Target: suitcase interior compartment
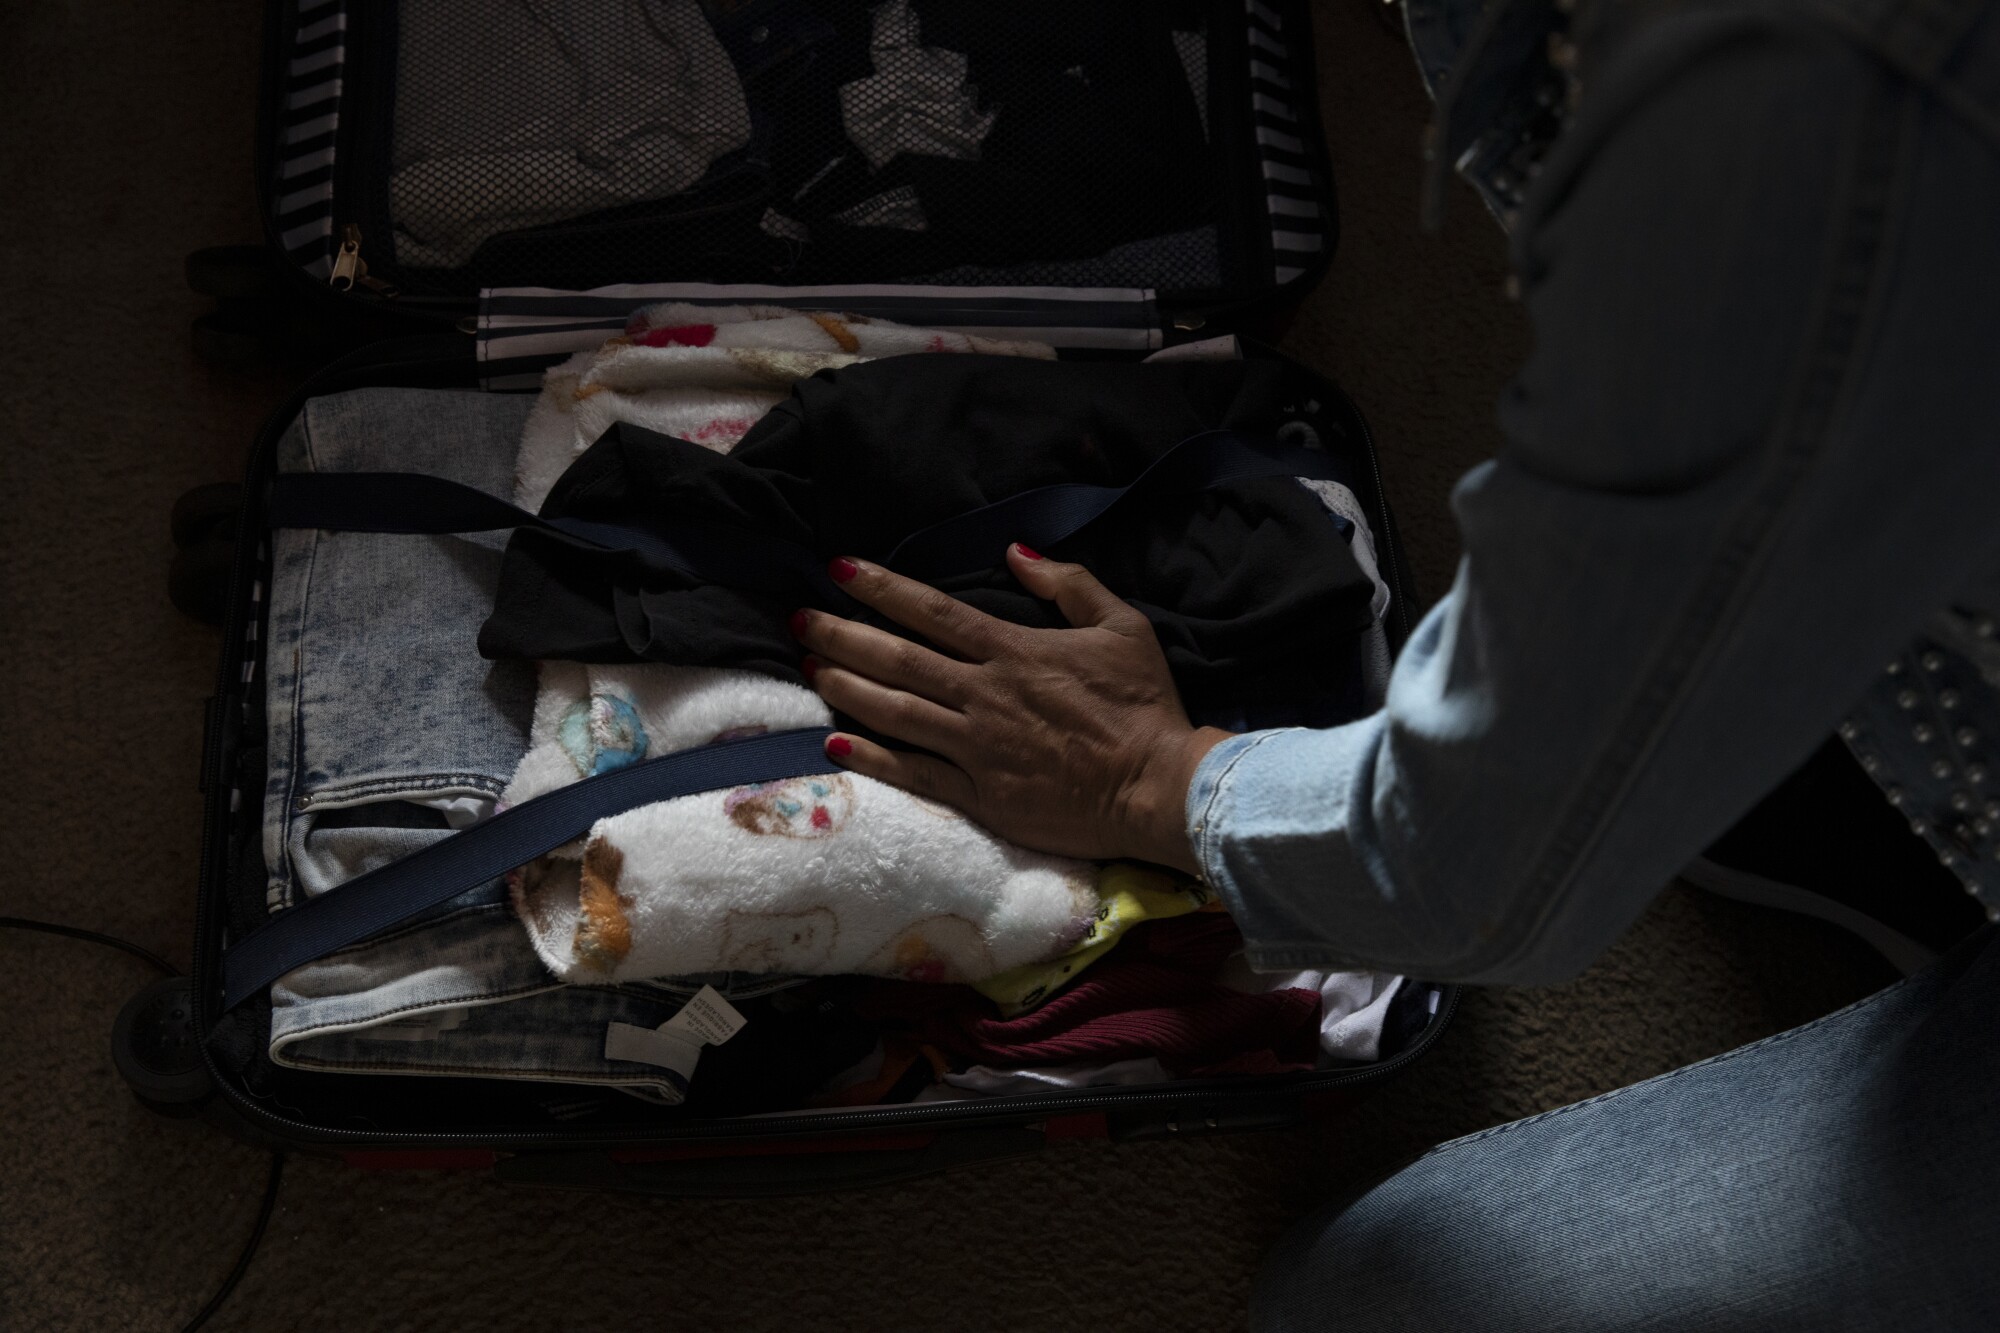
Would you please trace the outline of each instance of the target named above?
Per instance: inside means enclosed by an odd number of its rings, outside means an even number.
[[[1333,198],[1318,129],[1306,6],[1289,0],[1126,0],[1081,6],[1047,0],[997,7],[953,0],[642,0],[550,8],[456,0],[279,0],[271,12],[259,176],[271,239],[309,277],[347,291],[464,313],[482,288],[661,282],[1147,288],[1172,310],[1282,302],[1318,278],[1333,249]]]
[[[616,1088],[502,1079],[318,1072],[279,1066],[269,1058],[270,1002],[265,994],[226,1014],[220,1012],[220,959],[225,937],[236,938],[263,918],[264,704],[262,686],[270,543],[245,539],[238,551],[218,694],[211,706],[203,769],[207,808],[193,984],[199,1030],[208,1033],[205,1055],[235,1121],[295,1145],[472,1145],[552,1148],[572,1143],[728,1138],[789,1139],[807,1133],[850,1133],[890,1126],[967,1127],[1028,1124],[1081,1113],[1110,1115],[1111,1132],[1141,1132],[1192,1117],[1211,1128],[1281,1123],[1309,1100],[1387,1075],[1417,1057],[1437,1036],[1456,1001],[1453,988],[1405,980],[1389,1010],[1377,1060],[1296,1072],[819,1111],[774,1106],[771,1113],[705,1117],[698,1099],[677,1107],[642,1100]],[[316,376],[267,426],[251,459],[243,532],[263,531],[262,503],[279,438],[312,396],[372,386],[466,387],[478,374],[462,340],[436,336],[407,346],[366,351]],[[1352,451],[1359,462],[1357,490],[1368,513],[1396,607],[1388,630],[1394,646],[1409,633],[1408,578],[1376,470],[1366,424],[1338,387],[1299,368],[1309,388],[1307,410],[1324,440]]]

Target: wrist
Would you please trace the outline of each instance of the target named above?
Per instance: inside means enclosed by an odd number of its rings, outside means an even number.
[[[1187,794],[1199,766],[1210,750],[1233,734],[1216,727],[1193,728],[1163,741],[1153,760],[1144,767],[1126,804],[1126,827],[1130,843],[1124,854],[1196,876],[1201,870],[1188,834],[1185,809]]]

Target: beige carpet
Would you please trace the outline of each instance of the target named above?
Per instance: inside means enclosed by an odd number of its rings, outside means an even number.
[[[1852,942],[1814,925],[1673,890],[1594,970],[1562,988],[1471,995],[1453,1029],[1422,1065],[1345,1117],[1294,1132],[1126,1145],[1066,1144],[1032,1160],[868,1194],[771,1202],[675,1202],[511,1191],[478,1174],[365,1175],[321,1160],[294,1160],[266,1246],[214,1329],[396,1329],[1223,1329],[1236,1327],[1258,1255],[1283,1225],[1326,1195],[1380,1173],[1433,1142],[1646,1077],[1813,1017],[1884,983],[1886,970]],[[8,6],[0,24],[0,358],[7,390],[0,398],[0,734],[20,767],[0,814],[0,909],[112,930],[185,961],[197,854],[198,701],[208,691],[216,642],[166,603],[167,507],[183,487],[235,474],[254,428],[284,382],[208,370],[187,351],[186,323],[202,306],[181,288],[180,257],[192,247],[256,236],[249,171],[258,38],[254,3],[79,1]],[[136,1107],[110,1067],[105,1036],[118,1005],[148,977],[141,965],[81,943],[0,933],[0,1328],[19,1330],[174,1329],[199,1306],[230,1264],[263,1180],[265,1156],[195,1124],[162,1122]],[[1346,383],[1374,422],[1422,590],[1441,592],[1456,552],[1445,500],[1452,478],[1496,444],[1491,402],[1526,343],[1519,312],[1502,299],[1503,246],[1468,195],[1459,195],[1445,236],[1423,239],[1413,227],[1422,96],[1404,51],[1361,0],[1321,6],[1320,56],[1345,232],[1336,272],[1300,313],[1286,347]]]

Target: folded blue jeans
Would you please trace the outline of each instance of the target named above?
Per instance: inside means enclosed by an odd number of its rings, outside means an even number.
[[[528,662],[486,662],[475,652],[474,635],[490,604],[505,534],[418,536],[285,529],[272,532],[265,683],[269,749],[263,838],[270,908],[285,908],[489,812],[526,748],[535,672]],[[278,445],[280,471],[414,470],[436,473],[503,497],[511,492],[512,464],[527,404],[509,395],[373,388],[312,399]],[[388,802],[430,807],[443,818],[437,830],[401,828],[391,840],[352,823],[354,809]],[[342,821],[322,826],[324,814],[344,810]]]
[[[531,662],[486,662],[475,650],[476,633],[490,606],[504,535],[414,536],[287,529],[274,532],[265,681],[269,755],[263,833],[268,905],[275,913],[415,850],[489,814],[526,748],[536,680]],[[506,901],[505,885],[493,880],[393,933],[297,969],[272,986],[271,1056],[289,1067],[352,1072],[481,1076],[620,1086],[657,1100],[678,1101],[686,1082],[676,1071],[604,1056],[605,1033],[612,1022],[655,1028],[705,981],[737,999],[785,984],[784,978],[687,978],[669,985],[565,987],[542,965]],[[503,394],[380,388],[313,398],[278,445],[280,470],[425,471],[510,498],[514,458],[531,398]]]

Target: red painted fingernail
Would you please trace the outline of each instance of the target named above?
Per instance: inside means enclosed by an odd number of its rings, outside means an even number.
[[[852,751],[852,742],[846,736],[835,734],[826,741],[825,749],[829,755],[838,758],[844,758],[850,755]]]
[[[788,621],[790,631],[795,638],[802,638],[808,625],[808,613],[804,608],[794,612]]]
[[[820,661],[815,657],[809,655],[804,658],[801,665],[801,670],[809,684],[813,681],[821,665]]]
[[[1024,557],[1031,560],[1040,560],[1044,558],[1037,552],[1022,543],[1016,542],[1015,546],[1018,552]]]
[[[844,557],[831,560],[828,567],[830,576],[836,583],[844,584],[852,580],[858,574],[858,566],[852,561]]]

